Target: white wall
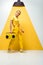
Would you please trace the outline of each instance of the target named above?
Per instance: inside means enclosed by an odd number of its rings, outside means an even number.
[[[30,15],[30,17],[34,26],[35,29],[40,40],[43,47],[43,0],[20,0],[24,2],[29,15]],[[0,0],[0,36],[4,27],[9,14],[10,14],[11,9],[14,2],[14,1],[18,1],[16,0]]]

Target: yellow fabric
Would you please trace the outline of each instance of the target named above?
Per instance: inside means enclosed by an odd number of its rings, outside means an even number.
[[[13,20],[13,25],[14,23],[15,27],[13,27],[13,33],[14,31],[17,35],[19,28],[18,30],[18,25],[19,21],[18,20],[14,15]]]
[[[23,45],[22,43],[23,41],[22,36],[23,35],[19,34],[19,41],[20,49],[24,50],[23,49]]]
[[[22,49],[23,51],[22,39],[22,34],[20,34],[20,28],[18,26],[19,22],[17,18],[14,16],[13,19],[13,23],[15,26],[14,28],[13,26],[13,31],[11,32],[15,32],[16,36],[15,41],[15,43],[10,42],[12,43],[11,44],[9,48],[11,49],[9,50],[14,50],[14,46],[15,48],[14,44],[18,44],[16,42],[18,37],[18,42],[21,50]]]

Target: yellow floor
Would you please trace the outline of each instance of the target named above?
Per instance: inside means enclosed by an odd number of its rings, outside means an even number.
[[[15,41],[14,40],[12,41],[11,39],[7,39],[5,38],[6,34],[6,32],[9,32],[10,21],[14,15],[16,10],[19,10],[17,9],[21,10],[21,14],[19,18],[20,23],[24,30],[23,39],[23,46],[24,50],[42,50],[42,47],[39,39],[34,28],[32,23],[30,17],[29,17],[25,7],[24,6],[22,7],[12,7],[12,9],[8,18],[5,26],[2,32],[0,39],[0,50],[7,50],[8,48],[8,46],[10,42],[14,43]],[[19,47],[16,43],[15,45],[15,48],[18,49],[19,49]]]

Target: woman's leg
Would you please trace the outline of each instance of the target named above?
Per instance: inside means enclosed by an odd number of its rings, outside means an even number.
[[[23,41],[22,36],[23,35],[19,34],[19,39],[20,51],[21,53],[23,50]]]

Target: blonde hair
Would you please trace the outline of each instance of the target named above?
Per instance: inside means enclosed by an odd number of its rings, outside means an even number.
[[[22,11],[18,10],[15,12],[22,13],[20,12]]]

